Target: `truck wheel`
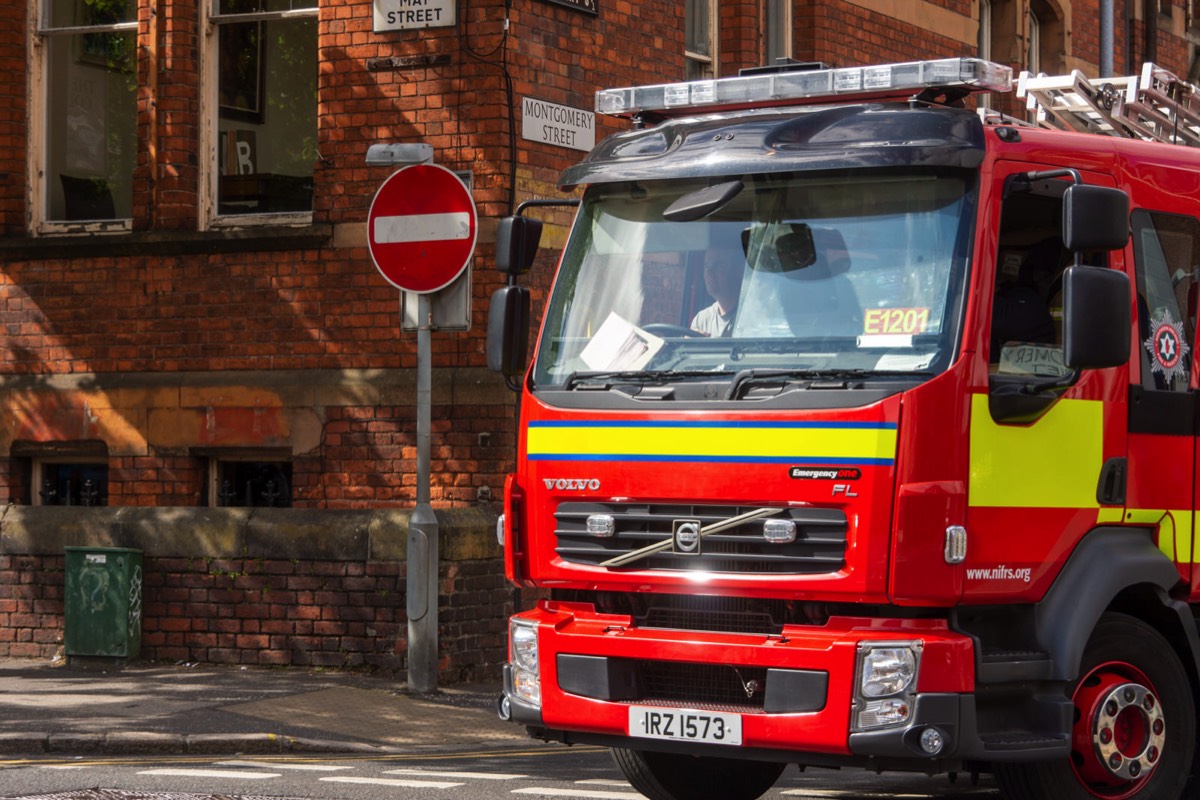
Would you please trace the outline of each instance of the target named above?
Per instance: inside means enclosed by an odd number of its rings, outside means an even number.
[[[786,765],[781,763],[682,755],[613,748],[614,759],[634,788],[651,800],[756,800],[773,786]]]
[[[1181,797],[1190,770],[1196,733],[1195,714],[1188,676],[1170,644],[1150,626],[1133,617],[1112,613],[1102,616],[1085,649],[1080,667],[1080,678],[1072,690],[1075,717],[1069,760],[1028,764],[996,764],[996,778],[1002,795],[1010,800],[1174,800]]]

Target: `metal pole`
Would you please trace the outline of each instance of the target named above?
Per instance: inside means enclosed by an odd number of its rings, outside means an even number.
[[[1114,42],[1114,8],[1112,0],[1101,0],[1099,9],[1100,23],[1100,77],[1109,77],[1113,76]]]
[[[437,690],[438,661],[438,585],[439,581],[438,522],[430,504],[431,412],[431,303],[429,294],[418,294],[418,350],[416,402],[417,406],[417,469],[416,506],[410,520],[407,554],[408,688],[413,693],[430,693]]]

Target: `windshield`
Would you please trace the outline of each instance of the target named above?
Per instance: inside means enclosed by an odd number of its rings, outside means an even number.
[[[929,374],[946,368],[955,346],[968,255],[975,180],[971,171],[941,169],[750,175],[713,186],[711,181],[630,182],[589,187],[567,246],[548,310],[533,376],[535,384],[568,386],[586,376],[618,372],[631,381],[642,375],[685,379],[754,370],[823,374]]]

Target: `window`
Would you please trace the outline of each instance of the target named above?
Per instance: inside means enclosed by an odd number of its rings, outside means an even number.
[[[1060,4],[1046,0],[1029,0],[1029,9],[1027,17],[1028,35],[1026,43],[1025,61],[1029,70],[1033,73],[1058,74],[1069,72],[1065,58],[1067,45],[1067,27]]]
[[[717,66],[715,36],[715,24],[716,9],[715,0],[686,0],[685,40],[686,80],[713,78],[717,76]]]
[[[292,503],[292,465],[290,461],[274,459],[271,454],[231,454],[209,457],[209,474],[201,504],[208,506],[233,507],[290,507]]]
[[[1031,73],[1036,75],[1042,72],[1041,43],[1042,34],[1041,27],[1041,22],[1037,13],[1030,7],[1027,18],[1028,33],[1026,45],[1027,45],[1025,61],[1027,70]]]
[[[32,188],[34,230],[51,232],[78,231],[126,231],[133,229],[133,208],[141,208],[146,198],[134,198],[134,172],[140,156],[160,145],[137,138],[162,128],[139,124],[139,95],[151,87],[138,86],[139,73],[146,73],[147,43],[170,23],[171,4],[154,4],[158,14],[146,15],[150,0],[31,0],[40,47],[33,47],[30,173],[41,177]],[[194,146],[201,162],[200,224],[244,224],[250,214],[256,222],[304,222],[311,218],[314,164],[317,160],[317,56],[318,0],[196,0],[202,9],[200,104],[204,122]],[[194,73],[174,77],[161,71],[153,77],[160,90],[174,80],[195,81]],[[139,38],[139,10],[147,27]]]
[[[1142,366],[1142,387],[1148,390],[1183,392],[1188,388],[1197,312],[1197,265],[1200,261],[1200,222],[1190,217],[1137,210],[1132,215],[1134,253],[1137,266],[1137,305],[1139,349]]]
[[[791,4],[789,0],[767,0],[767,21],[765,33],[765,64],[773,64],[779,59],[792,57]]]
[[[1062,196],[1069,183],[1059,180],[1042,180],[1032,183],[1022,178],[1009,178],[1004,189],[1006,197],[1001,222],[989,354],[992,375],[1024,377],[1029,376],[1062,377],[1069,373],[1063,363],[1062,304],[1062,273],[1072,258],[1062,245]]]
[[[72,506],[106,506],[108,502],[108,466],[106,462],[67,457],[33,458],[32,465],[32,482],[30,504],[44,506],[55,505]]]
[[[137,155],[136,0],[45,0],[41,8],[39,34],[44,45],[39,79],[42,87],[40,129],[41,151],[33,156],[40,161],[33,173],[45,175],[37,190],[39,216],[48,223],[127,220],[131,217],[133,173]]]
[[[214,0],[212,21],[216,28],[215,45],[209,52],[215,64],[215,146],[216,208],[217,216],[312,213],[313,165],[317,158],[317,0]]]

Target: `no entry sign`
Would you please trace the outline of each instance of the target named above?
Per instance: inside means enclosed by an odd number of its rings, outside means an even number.
[[[368,243],[373,262],[384,278],[401,290],[419,293],[435,292],[451,284],[469,263],[475,247],[477,231],[476,209],[469,190],[453,172],[439,165],[422,164],[404,167],[394,173],[381,185],[372,201],[368,215]]]

